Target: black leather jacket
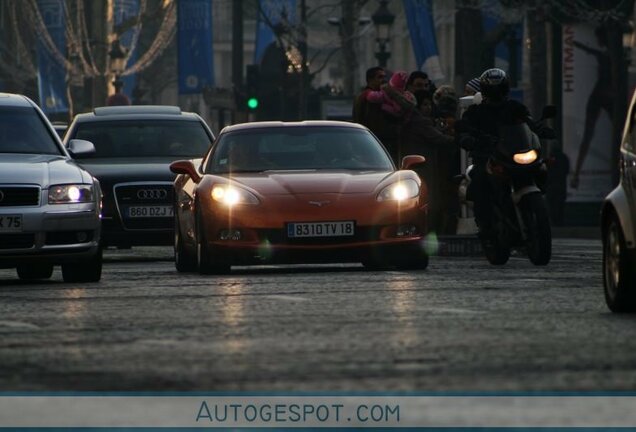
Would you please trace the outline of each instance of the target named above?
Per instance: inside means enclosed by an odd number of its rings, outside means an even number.
[[[458,144],[469,152],[475,164],[485,163],[495,150],[495,139],[499,134],[499,126],[524,121],[533,126],[529,111],[525,105],[515,100],[506,100],[498,103],[485,101],[480,104],[470,106],[462,116],[462,121],[457,133]]]

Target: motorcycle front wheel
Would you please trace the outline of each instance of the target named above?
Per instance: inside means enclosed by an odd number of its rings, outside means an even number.
[[[526,242],[527,252],[529,259],[534,265],[546,265],[551,261],[552,241],[550,222],[548,210],[545,201],[540,193],[531,193],[522,198],[520,204],[523,220],[525,225],[527,238]]]

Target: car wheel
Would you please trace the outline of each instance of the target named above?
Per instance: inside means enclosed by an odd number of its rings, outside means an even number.
[[[197,218],[197,266],[200,274],[207,275],[211,275],[226,274],[230,272],[231,266],[229,263],[220,261],[214,256],[213,252],[208,245],[201,225],[200,218]]]
[[[29,265],[21,265],[17,267],[17,271],[18,277],[22,280],[27,280],[48,279],[52,276],[53,270],[53,265],[49,264],[33,264]]]
[[[62,270],[63,280],[66,282],[97,282],[101,279],[102,267],[102,256],[103,258],[102,248],[98,248],[96,253],[90,260],[72,263],[62,264]]]
[[[605,300],[611,312],[636,312],[636,273],[634,267],[634,253],[630,254],[626,247],[623,233],[616,214],[611,214],[608,218],[607,223],[603,232],[603,275]]]
[[[179,225],[178,217],[175,214],[174,241],[175,267],[178,272],[193,272],[197,270],[197,258],[187,251],[184,246]]]

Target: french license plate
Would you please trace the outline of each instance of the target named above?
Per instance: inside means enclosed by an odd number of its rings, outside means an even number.
[[[0,215],[0,232],[22,232],[22,215]]]
[[[129,206],[128,209],[128,218],[144,218],[167,217],[173,217],[173,206]]]
[[[355,221],[335,221],[331,222],[294,223],[287,223],[287,233],[289,238],[314,237],[327,237],[350,236],[355,235]]]

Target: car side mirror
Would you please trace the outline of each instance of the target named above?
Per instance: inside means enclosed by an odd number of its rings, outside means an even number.
[[[195,183],[197,183],[201,180],[201,176],[195,167],[191,160],[179,160],[170,164],[170,169],[173,173],[178,174],[182,174],[190,176]]]
[[[71,139],[67,145],[67,149],[71,155],[71,156],[75,157],[80,156],[86,156],[91,155],[96,153],[95,147],[93,143],[89,141],[80,139]]]
[[[426,161],[425,157],[420,155],[406,155],[402,160],[401,169],[406,170],[412,169],[414,167],[425,163]]]

